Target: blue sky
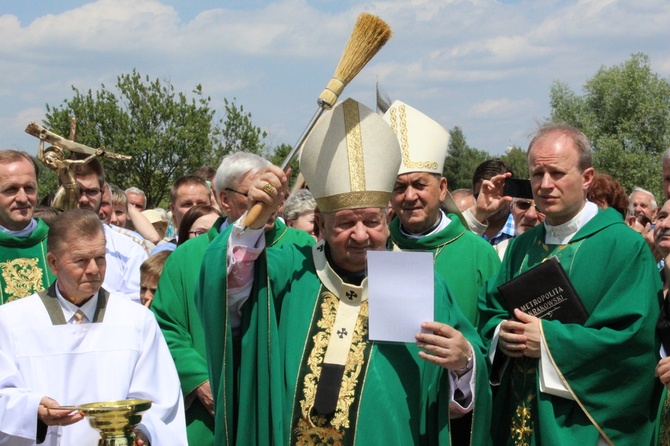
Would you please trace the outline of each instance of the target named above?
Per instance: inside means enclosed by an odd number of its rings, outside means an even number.
[[[36,151],[38,141],[22,132],[29,121],[42,121],[46,104],[57,105],[72,95],[71,85],[83,90],[114,86],[117,75],[137,69],[141,74],[170,81],[177,90],[188,92],[200,83],[216,109],[223,110],[223,98],[234,99],[252,114],[253,122],[269,133],[267,144],[294,143],[315,111],[316,99],[333,73],[357,16],[362,10],[378,15],[390,25],[395,36],[347,87],[341,98],[352,97],[373,108],[376,80],[390,96],[423,111],[448,129],[460,126],[471,146],[497,154],[511,144],[525,147],[532,129],[549,116],[549,93],[552,82],[562,79],[576,91],[602,66],[620,64],[637,51],[650,55],[653,70],[666,79],[670,77],[670,3],[653,0],[594,0],[572,1],[546,0],[413,0],[345,1],[317,0],[244,1],[110,0],[87,1],[62,0],[0,1],[0,102],[0,147]]]

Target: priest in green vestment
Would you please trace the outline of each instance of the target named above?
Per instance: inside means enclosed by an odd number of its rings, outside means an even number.
[[[267,249],[260,229],[282,200],[280,191],[287,178],[279,168],[270,168],[257,179],[249,190],[249,199],[264,204],[261,216],[246,227],[245,217],[218,236],[206,250],[195,300],[205,328],[210,379],[216,407],[217,444],[325,444],[450,445],[450,420],[474,411],[473,444],[489,444],[490,402],[487,366],[478,334],[459,309],[442,279],[436,276],[434,321],[417,323],[417,343],[387,343],[368,340],[367,250],[384,250],[388,239],[387,206],[400,162],[399,143],[388,126],[377,114],[350,98],[330,110],[318,121],[303,148],[299,167],[318,204],[315,219],[323,239],[312,248],[293,245]]]
[[[485,281],[498,273],[500,266],[500,261],[494,248],[482,238],[469,231],[462,216],[448,190],[447,179],[442,174],[449,143],[449,133],[444,127],[416,109],[400,101],[395,101],[384,114],[384,119],[392,127],[401,146],[402,159],[392,194],[391,202],[395,216],[390,225],[390,237],[393,247],[402,250],[419,250],[434,252],[435,271],[445,280],[461,310],[471,323],[478,326],[477,296]]]
[[[586,191],[593,176],[590,145],[586,136],[574,127],[549,123],[538,130],[529,147],[528,158],[531,182],[536,206],[547,216],[544,224],[528,230],[509,243],[498,278],[490,281],[481,299],[481,331],[494,356],[491,380],[499,385],[494,401],[493,442],[497,445],[655,445],[656,423],[661,387],[654,374],[660,347],[654,328],[659,314],[660,281],[653,257],[643,238],[626,226],[619,213],[613,209],[599,211],[596,205],[586,201]],[[584,324],[539,319],[507,306],[496,287],[527,271],[551,256],[557,257],[589,314]],[[504,177],[498,185],[501,195]]]
[[[227,214],[227,218],[218,218],[208,233],[188,241],[176,249],[166,261],[151,308],[155,315],[177,367],[183,392],[185,396],[187,429],[189,444],[203,446],[218,444],[214,442],[215,423],[212,415],[213,407],[205,350],[205,334],[195,307],[194,295],[205,250],[212,240],[232,222],[238,219],[247,208],[247,192],[252,182],[263,169],[270,165],[268,161],[252,153],[237,152],[224,157],[217,171],[214,183],[220,205]],[[273,219],[273,223],[265,229],[266,246],[280,246],[287,243],[310,246],[314,244],[313,238],[305,232],[289,228],[278,219]]]
[[[38,198],[37,178],[38,170],[35,161],[26,153],[13,150],[0,150],[0,304],[25,297],[46,289],[55,280],[46,262],[46,244],[49,227],[40,219],[33,218]]]
[[[390,225],[390,241],[394,249],[429,251],[434,253],[435,271],[444,279],[462,312],[475,327],[478,323],[477,301],[479,292],[486,280],[497,274],[500,268],[500,260],[494,248],[485,240],[468,229],[463,217],[448,190],[447,179],[442,174],[449,143],[449,133],[444,127],[416,109],[400,101],[395,101],[384,114],[383,119],[390,125],[399,141],[402,155],[401,163],[392,193],[391,202],[395,216]],[[469,445],[471,435],[471,416],[464,416],[452,424],[452,438],[455,445]]]

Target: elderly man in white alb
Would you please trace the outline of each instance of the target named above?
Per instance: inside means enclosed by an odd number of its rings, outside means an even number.
[[[49,289],[17,301],[0,306],[0,443],[14,446],[45,445],[95,445],[101,436],[84,419],[80,411],[58,410],[60,406],[129,399],[152,399],[152,407],[144,413],[136,431],[138,438],[135,445],[187,445],[182,394],[176,370],[164,339],[151,312],[117,292],[108,293],[102,286],[106,265],[105,234],[96,213],[76,209],[60,214],[52,224],[48,244],[47,263],[58,279]]]

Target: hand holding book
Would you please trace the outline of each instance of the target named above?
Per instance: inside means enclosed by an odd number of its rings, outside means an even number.
[[[524,356],[537,358],[540,354],[540,338],[539,319],[521,312],[519,309],[514,309],[514,315],[517,320],[506,320],[501,323],[498,343],[498,347],[506,356],[516,358]]]
[[[553,256],[538,265],[500,286],[498,288],[511,314],[513,310],[517,308],[528,315],[549,320],[557,320],[563,323],[575,323],[583,325],[588,318],[588,314],[568,277],[557,258]]]

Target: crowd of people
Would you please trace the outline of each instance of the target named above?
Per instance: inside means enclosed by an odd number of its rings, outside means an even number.
[[[579,129],[560,123],[548,123],[538,128],[527,150],[529,195],[504,187],[526,174],[512,171],[498,158],[483,162],[472,174],[472,189],[449,190],[448,179],[442,175],[450,134],[436,121],[398,100],[382,115],[349,98],[325,113],[308,135],[300,155],[300,174],[306,186],[290,191],[287,173],[255,154],[240,151],[225,156],[217,168],[205,168],[174,180],[167,209],[148,209],[145,193],[130,183],[125,189],[106,182],[103,166],[96,158],[72,166],[78,200],[74,209],[57,212],[38,197],[38,162],[23,151],[0,150],[0,445],[93,445],[101,435],[84,420],[79,404],[145,398],[153,402],[135,429],[136,445],[552,445],[670,445],[670,358],[670,305],[666,303],[670,257],[670,148],[659,162],[666,202],[659,208],[653,193],[637,187],[627,193],[615,178],[593,170],[589,140]],[[415,342],[386,342],[371,335],[369,321],[383,318],[367,301],[372,298],[367,253],[372,250],[432,252],[434,277],[432,288],[433,318],[415,321]],[[548,259],[558,262],[567,279],[549,291],[540,279],[523,282],[520,300],[552,308],[545,317],[511,304],[501,289],[527,277]],[[564,289],[573,288],[585,315],[578,323],[558,316]],[[416,296],[397,296],[410,313]],[[402,280],[413,284],[410,264]]]

